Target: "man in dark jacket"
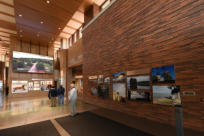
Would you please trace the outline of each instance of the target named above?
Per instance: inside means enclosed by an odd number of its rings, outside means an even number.
[[[58,104],[60,105],[64,105],[64,96],[65,90],[63,86],[61,84],[57,91],[58,99]]]
[[[56,102],[57,92],[54,85],[49,89],[48,97],[51,99],[51,107],[56,107]]]

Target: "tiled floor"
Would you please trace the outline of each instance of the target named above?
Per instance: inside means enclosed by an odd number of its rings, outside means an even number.
[[[1,97],[0,98],[0,129],[3,129],[33,123],[42,121],[47,120],[51,120],[56,118],[65,116],[69,115],[69,107],[66,102],[64,106],[50,107],[50,103],[48,98],[24,98],[12,99],[8,99]],[[77,103],[77,112],[81,112],[96,109],[96,107],[88,104],[83,103],[79,101]]]

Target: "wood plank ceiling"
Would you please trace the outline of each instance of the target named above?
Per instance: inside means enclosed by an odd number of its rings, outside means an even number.
[[[1,61],[5,61],[5,59],[9,58],[4,56],[9,53],[9,48],[10,40],[11,36],[16,36],[17,32],[16,31],[16,25],[15,16],[14,5],[13,0],[0,0],[0,55]]]
[[[89,2],[84,2],[83,2],[79,8],[73,15],[69,21],[68,21],[66,25],[62,30],[60,34],[59,33],[58,37],[54,43],[55,50],[59,50],[57,49],[61,48],[60,40],[61,38],[65,39],[69,39],[77,30],[79,30],[80,26],[81,28],[84,22],[84,12],[85,10],[89,5],[94,3],[99,6],[100,6],[107,0],[89,0]],[[91,3],[89,4],[87,3]]]
[[[63,27],[65,26],[67,22],[72,16],[79,7],[81,4],[83,0],[30,0],[14,0],[14,4],[16,17],[16,25],[18,33],[18,38],[26,41],[30,41],[37,42],[41,44],[47,44],[51,41],[53,41],[60,32]]]
[[[84,10],[94,2],[101,1],[105,0],[0,0],[0,50],[1,48],[0,54],[3,53],[5,54],[8,50],[8,46],[10,43],[10,36],[14,36],[24,41],[31,42],[35,44],[46,45],[51,45],[59,36],[68,38],[70,36],[84,23]]]

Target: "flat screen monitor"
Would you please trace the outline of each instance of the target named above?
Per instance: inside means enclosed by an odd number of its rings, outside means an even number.
[[[35,54],[21,52],[13,51],[13,72],[20,72],[37,73],[53,73],[53,57],[44,56]]]

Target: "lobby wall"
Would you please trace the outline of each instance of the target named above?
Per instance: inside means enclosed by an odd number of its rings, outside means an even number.
[[[21,41],[15,38],[13,38],[11,39],[10,50],[10,59],[11,61],[9,63],[9,75],[8,79],[9,83],[9,97],[36,97],[47,96],[48,92],[47,91],[43,92],[39,90],[40,91],[28,91],[28,93],[24,93],[12,94],[11,90],[11,86],[12,80],[30,80],[34,78],[37,79],[53,79],[54,82],[54,73],[52,74],[41,74],[29,73],[25,73],[13,72],[12,69],[12,52],[15,51],[24,52],[29,53],[42,55],[47,56],[54,57],[54,50],[53,46],[49,46],[48,51],[46,45],[31,44],[31,46],[29,42],[23,42],[23,40],[21,45]]]
[[[180,85],[183,109],[184,127],[195,130],[204,132],[203,128],[204,126],[203,122],[204,104],[200,102],[200,98],[204,98],[204,47],[203,43],[204,39],[204,14],[200,11],[204,11],[204,1],[199,0],[195,1],[190,0],[180,1],[170,0],[166,1],[154,0],[118,0],[99,17],[83,31],[83,61],[84,91],[85,93],[83,98],[86,102],[111,109],[125,112],[129,114],[175,126],[175,118],[174,107],[170,106],[155,105],[150,103],[140,103],[121,104],[112,101],[112,87],[110,94],[110,99],[101,99],[91,96],[88,84],[88,76],[99,75],[112,76],[112,73],[123,72],[134,70],[138,70],[168,65],[175,65],[175,75],[176,85]],[[187,96],[183,95],[183,91],[193,91],[197,94],[194,96]]]

